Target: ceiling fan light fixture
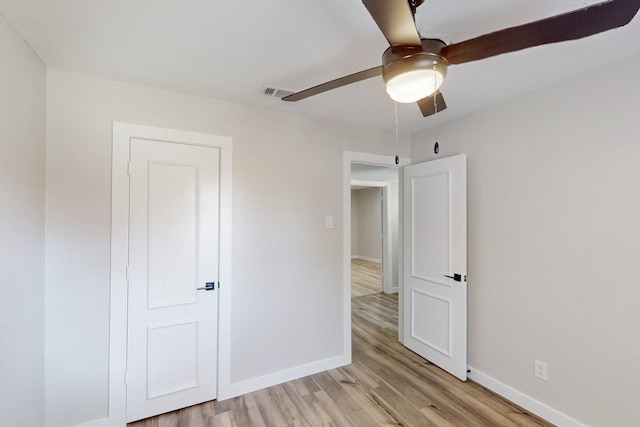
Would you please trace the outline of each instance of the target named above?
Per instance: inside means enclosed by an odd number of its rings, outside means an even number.
[[[386,90],[390,97],[394,100],[401,103],[412,103],[429,96],[436,92],[440,87],[444,81],[444,76],[436,69],[419,69],[405,72],[398,75],[387,81],[386,86]]]
[[[443,83],[446,75],[448,63],[445,58],[437,54],[414,47],[390,47],[383,55],[383,77],[388,95],[394,100],[401,103],[412,103],[427,97],[436,92]]]

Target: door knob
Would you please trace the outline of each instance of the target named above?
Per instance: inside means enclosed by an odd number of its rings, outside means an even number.
[[[443,276],[452,279],[458,282],[461,282],[462,280],[462,275],[460,274],[454,274],[453,276],[445,275]],[[466,280],[466,275],[465,277],[465,282]]]

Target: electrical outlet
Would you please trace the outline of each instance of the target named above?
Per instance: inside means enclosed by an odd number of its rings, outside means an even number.
[[[534,376],[545,381],[549,380],[548,379],[548,368],[547,363],[536,360],[534,360]]]

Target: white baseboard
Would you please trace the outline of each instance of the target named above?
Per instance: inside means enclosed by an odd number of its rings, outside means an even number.
[[[109,424],[109,419],[107,418],[101,418],[103,419],[99,419],[80,424],[79,424],[74,427],[107,427]]]
[[[340,355],[339,356],[277,372],[272,374],[235,383],[230,384],[226,391],[225,395],[219,396],[219,400],[224,400],[241,395],[249,393],[279,384],[318,373],[347,365],[351,363],[351,356]]]
[[[586,425],[517,390],[507,385],[472,367],[468,367],[470,371],[468,375],[470,379],[527,410],[552,423],[560,427],[587,427]]]
[[[347,365],[351,363],[351,356],[346,356],[343,355],[315,362],[256,378],[236,383],[230,384],[226,389],[225,394],[218,397],[220,401],[266,388],[272,386],[318,373]],[[110,424],[108,417],[74,426],[75,427],[126,427],[117,425],[117,421],[113,420]]]
[[[380,263],[381,263],[381,259],[380,259],[369,257],[358,255],[352,255],[351,259],[359,259],[371,262]]]

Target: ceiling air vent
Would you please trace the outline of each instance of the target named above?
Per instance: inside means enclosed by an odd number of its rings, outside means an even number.
[[[278,98],[282,98],[289,95],[293,94],[295,92],[284,89],[271,86],[265,86],[262,91],[262,94],[267,97]]]

